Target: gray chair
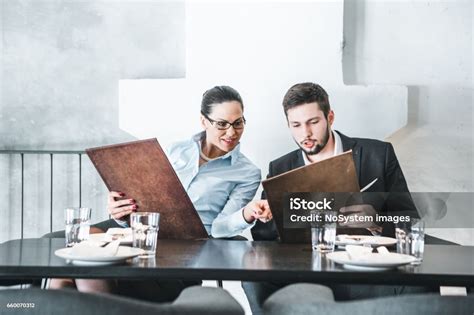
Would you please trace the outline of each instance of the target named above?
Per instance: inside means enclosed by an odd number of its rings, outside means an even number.
[[[184,290],[173,303],[152,303],[106,294],[87,294],[72,290],[41,290],[37,289],[17,290],[6,290],[0,292],[0,314],[42,314],[94,315],[115,314],[119,315],[140,314],[217,314],[244,315],[244,311],[237,301],[222,289],[206,287],[191,287]],[[27,303],[22,305],[17,303]]]
[[[354,301],[336,302],[331,289],[325,286],[316,284],[302,284],[293,284],[281,289],[269,297],[263,305],[264,314],[279,315],[335,314],[347,314],[356,315],[379,314],[402,314],[406,315],[413,314],[419,315],[430,314],[467,314],[472,315],[474,312],[474,296],[440,296],[435,294],[409,295],[369,299]]]

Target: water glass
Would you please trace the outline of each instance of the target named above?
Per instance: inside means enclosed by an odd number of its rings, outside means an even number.
[[[411,253],[411,224],[408,222],[400,222],[395,225],[395,232],[397,243],[397,253],[408,255],[412,254]]]
[[[327,210],[314,210],[310,212],[314,220],[311,224],[311,233],[312,247],[313,251],[317,251],[322,253],[333,252],[335,247],[336,233],[337,215],[337,211]]]
[[[412,255],[417,259],[411,264],[420,264],[423,259],[424,247],[425,225],[424,221],[416,218],[412,218],[409,222],[399,222],[396,226],[397,252],[401,254]]]
[[[136,213],[132,213],[130,218],[133,238],[133,247],[143,249],[144,253],[139,256],[143,258],[150,257],[154,257],[156,253],[160,214],[155,212],[140,212]]]
[[[91,220],[91,208],[82,208],[72,207],[65,209],[65,233],[66,247],[70,247],[84,240],[89,239],[90,226]]]
[[[411,264],[420,264],[423,259],[424,250],[425,230],[425,222],[419,219],[411,219],[411,254],[417,259]]]

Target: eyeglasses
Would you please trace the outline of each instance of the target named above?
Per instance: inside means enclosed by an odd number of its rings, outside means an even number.
[[[235,129],[238,130],[243,129],[246,122],[245,118],[243,116],[240,118],[231,123],[225,120],[221,120],[217,121],[212,119],[206,115],[202,113],[205,118],[214,126],[219,130],[226,130],[230,128],[231,126]]]

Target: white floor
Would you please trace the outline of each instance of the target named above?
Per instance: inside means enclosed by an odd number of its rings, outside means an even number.
[[[241,286],[241,282],[239,281],[223,281],[223,288],[229,292],[240,304],[244,309],[246,315],[250,315],[252,314],[248,301],[244,292]],[[212,287],[217,287],[217,282],[215,281],[210,281],[207,280],[203,281],[203,286]]]

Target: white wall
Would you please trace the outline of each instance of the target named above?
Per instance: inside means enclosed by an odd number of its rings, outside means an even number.
[[[473,122],[472,39],[472,22],[473,6],[472,1],[369,1],[351,1],[346,1],[345,32],[346,47],[343,60],[344,76],[346,84],[398,84],[408,86],[408,125],[387,139],[394,144],[411,191],[422,192],[473,192],[474,185]],[[456,206],[456,201],[448,199],[447,219],[467,222],[465,226],[474,226],[474,215],[472,205],[460,208]],[[474,229],[440,229],[431,232],[435,235],[465,244],[474,244]],[[452,194],[451,199],[458,195]]]
[[[472,30],[472,2],[467,0],[433,1],[370,1],[366,0],[308,1],[186,1],[185,14],[182,1],[133,1],[1,0],[0,127],[3,149],[79,149],[103,143],[128,140],[132,138],[158,137],[164,144],[188,137],[199,128],[198,122],[200,98],[204,90],[218,84],[231,84],[243,94],[249,123],[243,138],[243,150],[265,173],[269,161],[295,148],[287,129],[281,106],[282,96],[293,83],[315,80],[326,88],[336,113],[336,127],[349,135],[388,139],[393,142],[411,189],[415,191],[473,191]],[[28,187],[29,237],[46,232],[47,224],[36,211],[48,208],[48,160],[35,159],[26,175],[34,182]],[[19,172],[17,159],[2,158],[0,168],[1,199],[8,200],[0,212],[11,221],[1,221],[0,240],[19,236],[12,222],[18,223]],[[58,210],[72,202],[77,178],[73,160],[58,166],[56,174],[67,174],[57,182],[67,188],[54,200]],[[103,208],[103,185],[99,182],[87,188],[88,204]],[[448,237],[466,243],[474,243],[472,234],[444,232]]]
[[[385,1],[369,0],[346,0],[347,15],[345,27],[353,27],[350,31],[346,29],[346,48],[344,54],[345,65],[354,67],[355,71],[346,68],[344,72],[345,82],[349,84],[396,84],[412,86],[453,86],[465,88],[472,88],[472,1],[466,0],[418,0],[414,1],[398,0]]]
[[[407,123],[406,88],[401,86],[344,86],[342,75],[343,1],[310,1],[296,2],[286,1],[204,2],[188,1],[186,5],[186,78],[176,80],[121,80],[120,85],[120,127],[139,138],[156,137],[164,144],[188,137],[199,130],[199,112],[202,93],[207,89],[216,85],[228,84],[240,91],[245,102],[245,114],[248,122],[242,141],[242,151],[260,167],[265,177],[269,161],[296,148],[289,134],[281,104],[283,96],[289,87],[295,83],[307,81],[317,82],[327,89],[336,115],[335,127],[348,134],[383,139]],[[388,119],[382,119],[387,111],[392,113]]]
[[[472,145],[473,133],[472,124],[473,120],[472,95],[472,1],[346,1],[346,3],[345,30],[346,45],[343,62],[345,82],[349,84],[399,84],[408,86],[408,125],[390,138],[396,147],[410,185],[413,191],[473,191],[473,156]],[[441,177],[440,173],[450,175]],[[355,12],[351,15],[348,11]]]
[[[344,1],[268,2],[187,2],[186,77],[178,80],[121,80],[120,85],[120,127],[140,138],[156,136],[164,144],[187,137],[198,129],[199,98],[204,90],[216,84],[230,84],[242,92],[246,106],[246,115],[249,122],[243,138],[243,150],[265,173],[269,161],[295,148],[287,130],[281,104],[282,96],[292,84],[305,81],[319,82],[327,89],[336,115],[335,127],[349,135],[385,139],[393,142],[411,189],[415,191],[473,191],[472,115],[472,5],[469,1]],[[474,243],[472,231],[445,229],[436,232],[440,236],[466,244]],[[472,219],[471,208],[447,212],[467,219]],[[174,122],[178,117],[183,122],[178,129]]]
[[[82,150],[89,147],[135,139],[118,127],[118,82],[119,78],[162,77],[182,77],[185,73],[185,14],[184,1],[139,1],[89,0],[72,1],[68,0],[0,0],[0,149],[33,150]],[[27,155],[25,159],[25,237],[37,237],[49,231],[50,192],[50,156]],[[0,241],[20,237],[21,187],[21,167],[19,155],[0,155],[0,198],[3,202],[0,208],[0,217],[9,219],[0,221]],[[61,156],[54,159],[53,230],[62,229],[64,225],[63,208],[78,205],[78,158]],[[106,188],[89,162],[87,157],[83,157],[83,205],[93,207],[93,221],[107,219],[106,204]]]

